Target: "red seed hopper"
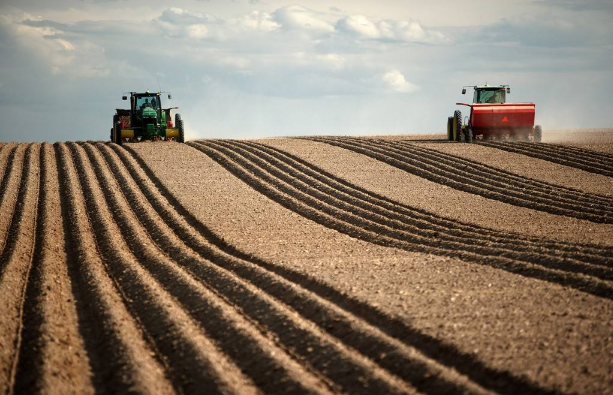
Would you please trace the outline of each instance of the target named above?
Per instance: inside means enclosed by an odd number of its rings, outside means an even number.
[[[535,103],[506,103],[506,94],[511,92],[508,85],[486,86],[470,86],[474,88],[473,104],[457,103],[456,104],[470,107],[470,114],[465,125],[463,124],[462,113],[458,110],[454,111],[454,116],[448,118],[447,132],[448,140],[453,141],[459,141],[472,142],[473,138],[484,140],[519,140],[540,142],[542,137],[542,130],[539,125],[535,126]],[[462,94],[466,94],[466,87],[463,87]]]

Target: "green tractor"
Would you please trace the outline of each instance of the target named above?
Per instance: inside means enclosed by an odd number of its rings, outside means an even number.
[[[161,92],[153,93],[147,91],[144,93],[130,92],[130,109],[116,109],[116,113],[113,117],[113,127],[111,130],[111,141],[120,145],[125,141],[131,141],[133,142],[145,140],[162,141],[173,141],[184,142],[184,129],[182,120],[180,114],[175,114],[174,124],[172,119],[171,110],[178,109],[177,107],[163,109],[161,105]],[[128,97],[124,95],[121,100],[128,100]],[[168,99],[172,99],[171,93],[167,95]]]

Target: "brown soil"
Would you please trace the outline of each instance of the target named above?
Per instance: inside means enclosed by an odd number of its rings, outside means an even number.
[[[518,144],[496,146],[443,143],[440,135],[349,138],[273,139],[253,141],[202,140],[183,144],[146,143],[118,145],[101,143],[31,144],[0,143],[0,326],[0,393],[222,393],[227,394],[286,393],[448,393],[570,393],[613,394],[613,202],[608,152],[613,134],[595,130],[590,141],[553,140],[538,151]]]

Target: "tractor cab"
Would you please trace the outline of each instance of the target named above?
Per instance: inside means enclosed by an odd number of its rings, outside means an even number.
[[[478,86],[474,88],[473,103],[492,104],[504,104],[506,101],[506,90],[504,86],[491,87],[487,86]]]
[[[473,104],[502,104],[506,103],[506,93],[510,93],[510,87],[507,85],[491,86],[485,85],[483,86],[469,86],[474,88]],[[466,94],[466,87],[463,87],[462,94]]]
[[[142,122],[145,129],[151,124],[156,126],[165,116],[160,113],[160,103],[159,94],[144,93],[146,94],[133,94],[131,98],[131,105],[132,113],[137,123],[141,123]]]
[[[148,107],[154,110],[159,110],[160,106],[159,94],[154,94],[148,93],[146,94],[134,94],[132,97],[132,103],[131,103],[133,111],[141,111]]]

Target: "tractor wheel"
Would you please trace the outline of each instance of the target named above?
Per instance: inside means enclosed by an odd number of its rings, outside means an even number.
[[[453,117],[448,117],[447,128],[447,140],[449,141],[453,141]]]
[[[471,128],[467,126],[464,130],[464,141],[467,143],[472,143],[473,141],[473,133]]]
[[[118,121],[115,125],[115,140],[114,142],[119,145],[122,145],[123,139],[122,141],[121,130],[121,123],[119,122]]]
[[[175,125],[179,130],[179,137],[177,141],[181,143],[184,143],[184,130],[183,121],[180,114],[176,114],[175,117]]]
[[[536,125],[535,127],[534,134],[534,142],[541,142],[542,140],[542,128],[540,125]]]
[[[453,141],[460,142],[461,140],[462,120],[462,116],[461,111],[457,110],[454,112],[453,121]]]
[[[179,136],[178,141],[179,143],[183,143],[185,142],[184,135],[184,127],[183,120],[180,119],[178,124],[177,125],[177,126],[179,130]]]
[[[119,121],[118,115],[114,115],[113,118],[113,127],[110,134],[111,142],[116,143],[115,136],[115,129],[116,125]]]

